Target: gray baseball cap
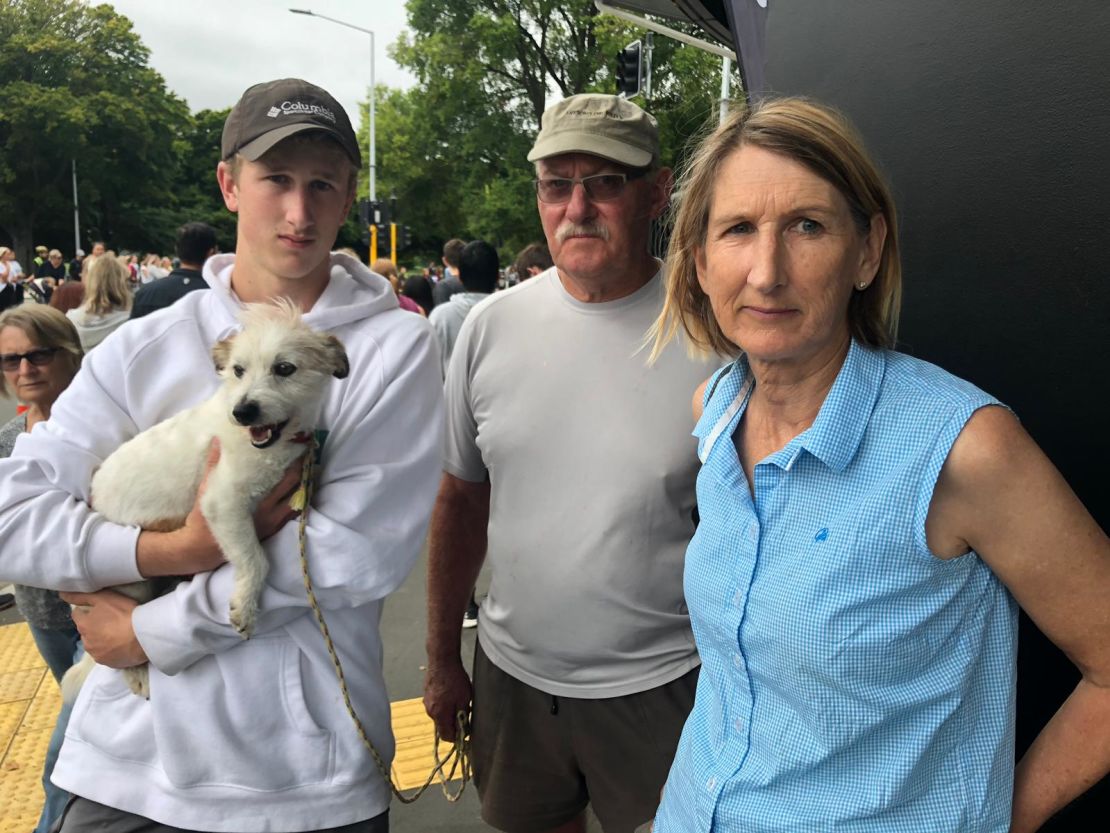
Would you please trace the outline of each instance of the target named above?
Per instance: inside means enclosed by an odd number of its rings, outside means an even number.
[[[361,152],[348,116],[340,104],[325,90],[302,79],[282,79],[254,85],[245,91],[225,121],[221,144],[221,158],[226,160],[238,153],[250,161],[255,161],[285,138],[304,131],[314,130],[323,131],[335,139],[357,167],[361,167]]]
[[[541,129],[527,158],[531,162],[565,153],[586,153],[636,168],[649,167],[659,156],[658,126],[655,119],[640,107],[618,96],[588,93],[569,97],[549,107],[542,116]]]

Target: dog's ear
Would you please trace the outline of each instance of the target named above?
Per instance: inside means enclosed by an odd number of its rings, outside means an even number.
[[[228,338],[219,342],[213,347],[212,356],[217,372],[222,372],[229,360],[232,344],[232,339]]]
[[[342,379],[347,377],[349,373],[349,361],[343,344],[333,335],[325,335],[324,343],[325,345],[325,351],[332,369],[332,374],[335,378]]]

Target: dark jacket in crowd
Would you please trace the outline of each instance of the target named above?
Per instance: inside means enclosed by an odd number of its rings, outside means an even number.
[[[0,311],[19,305],[23,302],[24,294],[22,285],[14,283],[0,284]]]
[[[452,295],[459,293],[466,292],[466,290],[458,277],[454,275],[446,276],[433,286],[433,293],[434,305],[438,306],[447,302]]]
[[[199,270],[179,267],[164,278],[158,279],[141,286],[135,294],[130,317],[131,320],[137,319],[157,310],[170,306],[191,291],[209,288],[207,283]]]
[[[37,278],[47,277],[52,278],[60,283],[66,276],[66,268],[64,263],[60,263],[56,266],[47,261],[36,267],[35,276]]]

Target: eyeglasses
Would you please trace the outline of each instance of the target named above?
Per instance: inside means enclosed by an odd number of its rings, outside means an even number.
[[[41,348],[22,354],[0,354],[0,367],[3,371],[14,372],[19,370],[23,359],[25,359],[33,365],[41,367],[49,364],[53,361],[55,354],[59,348]]]
[[[606,173],[577,178],[550,178],[533,180],[539,201],[550,204],[562,204],[570,201],[576,184],[581,183],[589,200],[596,202],[604,202],[614,200],[620,196],[628,181],[643,176],[646,171],[630,173]]]

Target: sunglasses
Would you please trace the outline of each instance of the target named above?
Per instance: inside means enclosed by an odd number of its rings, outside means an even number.
[[[59,348],[41,348],[22,354],[0,354],[0,368],[7,372],[15,372],[19,370],[22,362],[25,358],[32,365],[41,367],[49,364],[53,361],[55,354]]]
[[[596,202],[602,202],[614,200],[620,196],[629,180],[643,176],[645,172],[628,173],[607,173],[578,178],[549,178],[533,180],[539,200],[549,204],[564,204],[571,199],[575,184],[581,183],[589,200]]]

